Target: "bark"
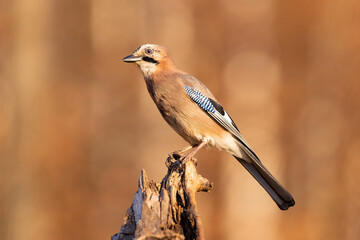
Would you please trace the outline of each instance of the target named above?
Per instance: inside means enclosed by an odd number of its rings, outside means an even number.
[[[121,231],[113,236],[111,240],[146,239],[171,239],[175,240],[192,239],[204,239],[204,234],[202,224],[198,213],[195,195],[196,192],[202,191],[209,192],[214,185],[197,173],[196,168],[196,160],[193,159],[183,164],[179,161],[179,156],[175,155],[175,159],[172,155],[166,160],[166,164],[168,171],[161,183],[149,181],[144,169],[140,172],[139,187],[134,196],[131,207],[127,211],[124,224],[121,228]]]

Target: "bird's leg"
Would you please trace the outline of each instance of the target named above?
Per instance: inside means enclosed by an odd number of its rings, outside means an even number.
[[[176,155],[180,157],[181,157],[181,155],[182,153],[194,148],[195,147],[197,146],[195,146],[190,145],[180,150],[175,151],[168,155],[174,156],[173,157],[175,158],[174,154],[175,155]]]
[[[208,139],[204,139],[199,145],[197,145],[195,149],[188,154],[183,158],[182,163],[183,164],[187,162],[189,160],[202,148],[210,141]]]

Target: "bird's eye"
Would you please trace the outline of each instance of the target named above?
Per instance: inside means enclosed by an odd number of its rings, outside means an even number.
[[[153,53],[153,50],[149,48],[147,49],[145,49],[145,53],[149,55]]]

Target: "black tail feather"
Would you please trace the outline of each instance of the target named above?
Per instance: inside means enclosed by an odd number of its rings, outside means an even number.
[[[240,158],[235,157],[247,170],[261,185],[265,189],[275,202],[281,210],[286,210],[290,207],[295,205],[295,201],[289,192],[282,187],[281,185],[260,162],[256,161],[248,162]]]

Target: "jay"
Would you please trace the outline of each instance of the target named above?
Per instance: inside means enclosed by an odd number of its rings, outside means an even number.
[[[207,87],[196,78],[176,68],[173,62],[167,52],[163,47],[152,44],[145,44],[136,49],[133,54],[123,58],[123,62],[134,63],[141,69],[149,93],[166,122],[182,137],[191,145],[176,153],[181,153],[191,150],[182,160],[184,162],[192,158],[197,151],[206,146],[216,148],[232,154],[259,183],[264,188],[281,210],[286,210],[296,203],[290,193],[272,176],[259,159],[254,151],[246,141],[229,115],[219,103]]]

